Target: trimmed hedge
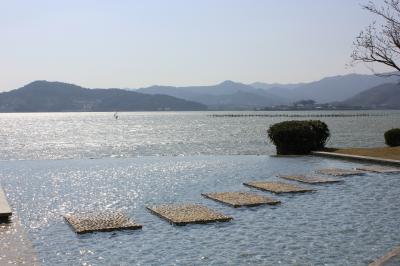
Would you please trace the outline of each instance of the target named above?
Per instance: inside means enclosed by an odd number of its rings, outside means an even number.
[[[323,149],[330,135],[328,127],[325,123],[319,120],[308,120],[304,121],[286,121],[272,125],[268,130],[268,135],[273,144],[276,146],[277,154],[283,155],[296,154],[307,154],[314,150],[319,150]]]
[[[389,146],[393,147],[400,146],[400,128],[394,128],[390,130],[389,130],[384,133],[385,143]]]

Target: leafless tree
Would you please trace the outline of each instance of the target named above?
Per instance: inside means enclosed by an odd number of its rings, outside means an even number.
[[[371,1],[366,5],[363,8],[376,16],[378,20],[369,25],[366,29],[360,32],[354,43],[354,49],[351,56],[353,64],[361,62],[368,63],[378,63],[383,64],[397,70],[394,74],[388,74],[391,75],[400,75],[396,73],[400,70],[400,0],[384,0],[382,6],[378,6]]]

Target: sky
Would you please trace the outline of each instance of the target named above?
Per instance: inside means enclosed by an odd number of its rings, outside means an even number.
[[[352,44],[359,32],[374,20],[373,16],[360,7],[368,0],[164,0],[25,0],[0,0],[0,91],[15,89],[35,80],[63,81],[91,88],[137,88],[155,85],[183,86],[188,85],[208,85],[230,80],[246,83],[258,82],[277,83],[293,83],[314,81],[324,77],[353,73],[372,73],[366,65],[349,67]],[[387,71],[376,66],[377,71]]]

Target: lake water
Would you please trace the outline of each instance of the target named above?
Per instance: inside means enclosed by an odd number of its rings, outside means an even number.
[[[119,119],[115,120],[112,113],[51,113],[29,114],[0,114],[0,160],[87,158],[154,156],[164,155],[168,156],[185,155],[241,155],[274,154],[274,147],[268,142],[266,132],[271,124],[290,119],[314,119],[316,118],[254,117],[209,117],[215,112],[188,112],[176,113],[161,112],[157,113],[119,113]],[[328,145],[339,147],[355,146],[359,147],[384,146],[383,132],[394,127],[400,127],[400,111],[363,111],[327,112],[257,112],[257,114],[285,114],[289,115],[298,114],[306,115],[313,114],[357,114],[362,113],[380,116],[354,117],[325,117],[319,118],[328,124],[332,136]]]
[[[289,119],[263,117],[215,118],[206,112],[188,113],[120,113],[120,120],[115,120],[110,113],[8,114],[0,114],[0,181],[16,214],[21,221],[43,265],[365,265],[400,243],[399,175],[370,174],[344,178],[344,183],[312,186],[317,189],[316,193],[277,196],[245,187],[241,183],[253,180],[278,180],[276,174],[311,173],[316,169],[328,167],[352,168],[360,164],[310,156],[292,157],[273,157],[274,147],[267,142],[266,131],[270,124]],[[330,146],[383,146],[383,131],[400,125],[400,112],[367,112],[380,116],[319,118],[327,123],[331,130]],[[142,230],[76,235],[61,217],[64,213],[121,209],[144,226]],[[232,222],[204,225],[173,226],[146,211],[145,205],[182,202],[200,203],[233,217]],[[199,194],[214,191],[251,191],[282,200],[280,205],[235,209],[204,198]]]

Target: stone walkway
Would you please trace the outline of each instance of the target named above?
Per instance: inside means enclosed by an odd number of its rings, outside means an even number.
[[[128,217],[125,213],[118,211],[111,212],[107,211],[107,212],[94,213],[72,214],[64,215],[65,220],[69,223],[76,233],[80,234],[96,232],[97,231],[104,232],[118,230],[132,230],[141,229],[142,225],[138,224],[133,220]]]
[[[170,205],[165,203],[165,205],[151,206],[147,206],[147,210],[148,209],[158,216],[162,218],[175,225],[184,225],[194,223],[198,224],[216,222],[226,222],[231,220],[232,218],[201,205],[195,204],[174,204]]]
[[[243,183],[243,184],[249,187],[255,188],[261,190],[270,192],[278,194],[281,193],[298,193],[311,192],[315,191],[315,190],[299,186],[286,183],[278,182],[273,182],[255,181],[251,181],[253,182],[249,182]]]
[[[250,207],[262,205],[275,205],[280,203],[280,201],[253,193],[249,192],[216,192],[212,193],[202,193],[202,196],[227,205],[231,206],[235,208],[240,207]]]
[[[315,176],[295,175],[279,175],[278,177],[285,179],[296,181],[304,183],[313,184],[325,184],[341,182],[344,181],[340,179],[324,178]]]

